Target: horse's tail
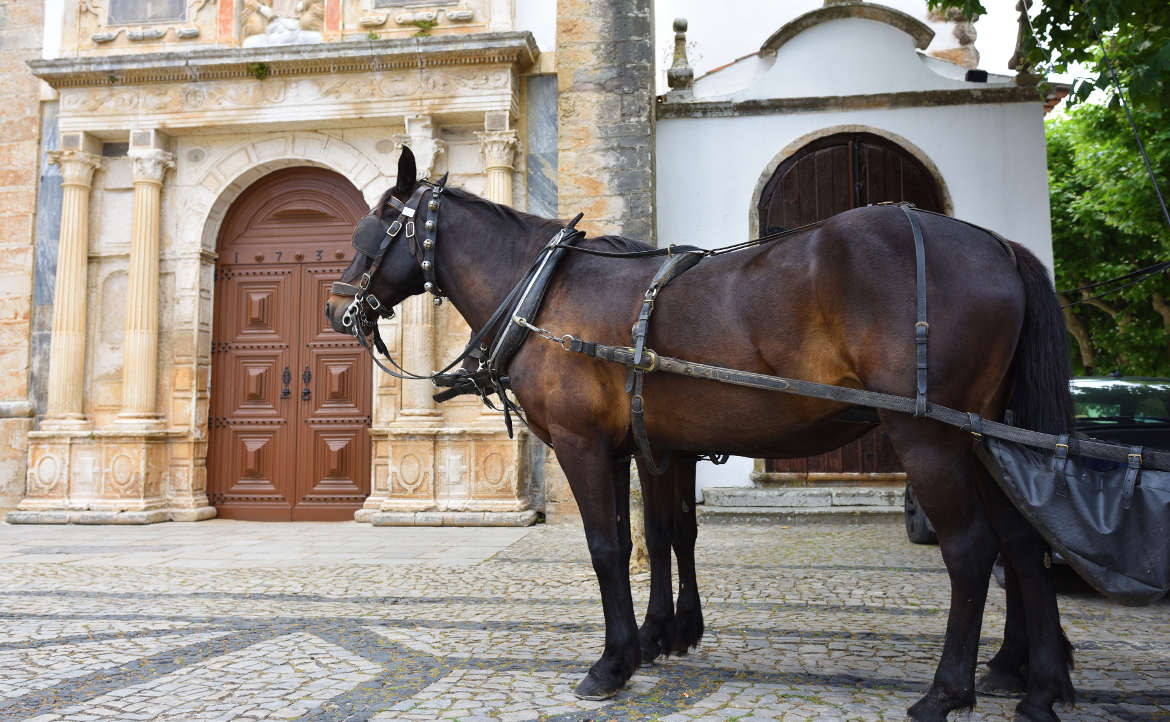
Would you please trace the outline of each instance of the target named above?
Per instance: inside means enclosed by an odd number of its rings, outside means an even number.
[[[1013,363],[1013,389],[1009,405],[1013,412],[1015,425],[1041,432],[1060,434],[1073,434],[1074,412],[1069,388],[1070,370],[1066,332],[1063,314],[1047,269],[1032,253],[1017,243],[1011,243],[1025,294],[1025,313]]]

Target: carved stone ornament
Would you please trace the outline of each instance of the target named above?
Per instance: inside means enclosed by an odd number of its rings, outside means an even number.
[[[62,185],[78,185],[87,188],[92,187],[93,172],[102,166],[103,162],[102,157],[79,150],[54,150],[47,153],[50,162],[60,167],[62,172]]]
[[[439,155],[446,152],[446,144],[437,137],[437,131],[430,116],[407,116],[406,121],[407,134],[394,135],[395,149],[401,149],[405,144],[410,147],[416,159],[416,166],[420,177],[430,177],[434,171],[435,164]]]
[[[159,149],[133,149],[129,153],[133,166],[133,178],[135,182],[149,182],[161,184],[166,171],[175,166],[175,158],[173,154]]]
[[[504,168],[511,170],[513,168],[515,152],[519,136],[515,130],[504,130],[502,131],[485,131],[477,132],[476,135],[480,142],[485,161],[485,169]]]
[[[296,17],[280,16],[273,7],[272,0],[244,0],[239,16],[243,47],[264,47],[293,44],[319,43],[324,40],[322,32],[324,24],[324,0],[299,0],[292,9]]]

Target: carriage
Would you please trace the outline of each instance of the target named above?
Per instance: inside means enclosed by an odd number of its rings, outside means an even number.
[[[468,391],[502,406],[510,429],[514,414],[555,452],[580,507],[606,616],[606,648],[574,691],[585,699],[603,699],[617,694],[639,664],[697,645],[704,628],[694,571],[694,472],[697,459],[732,454],[759,457],[802,455],[836,448],[869,429],[848,416],[859,407],[876,409],[937,531],[951,583],[952,602],[942,656],[931,689],[908,711],[913,719],[933,720],[974,704],[976,654],[990,570],[999,552],[1006,559],[1008,608],[1003,646],[990,662],[983,686],[1023,696],[1016,712],[1025,719],[1054,719],[1053,702],[1072,699],[1071,647],[1064,635],[1047,566],[1054,548],[1099,588],[1122,601],[1140,602],[1163,596],[1170,583],[1170,452],[1120,446],[1075,435],[1063,319],[1047,271],[1028,250],[983,228],[900,204],[855,209],[818,223],[712,251],[680,246],[656,248],[614,235],[588,239],[574,225],[524,214],[438,182],[417,179],[413,155],[404,148],[396,182],[354,232],[355,258],[334,287],[325,311],[332,326],[386,357],[385,372],[447,386],[437,399]],[[406,297],[422,293],[451,302],[475,331],[464,352],[439,372],[415,375],[392,362],[376,324]],[[629,458],[636,457],[643,491],[652,581],[644,624],[636,626],[630,590]],[[671,549],[680,565],[677,605],[671,585]]]

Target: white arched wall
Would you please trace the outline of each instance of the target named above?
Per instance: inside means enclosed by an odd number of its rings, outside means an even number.
[[[752,218],[762,186],[781,160],[819,135],[854,127],[892,139],[924,161],[944,188],[950,213],[955,217],[984,226],[1026,246],[1051,268],[1052,251],[1042,106],[1041,102],[943,106],[881,107],[823,112],[795,112],[734,116],[659,118],[656,127],[656,215],[659,244],[689,244],[708,248],[744,241],[756,235]],[[733,458],[727,465],[717,468],[704,461],[698,469],[697,487],[750,485],[751,459]]]

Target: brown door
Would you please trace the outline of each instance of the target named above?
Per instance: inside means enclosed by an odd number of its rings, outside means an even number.
[[[331,331],[323,312],[330,282],[339,277],[350,255],[349,239],[354,225],[367,210],[361,194],[342,176],[318,168],[292,168],[271,173],[248,188],[229,210],[220,233],[215,285],[208,476],[212,499],[221,517],[257,520],[350,520],[369,492],[370,442],[367,430],[371,406],[371,363],[355,340]]]
[[[811,223],[850,209],[884,201],[908,201],[925,210],[943,212],[941,190],[928,169],[907,151],[889,140],[868,133],[841,133],[821,138],[803,147],[778,167],[761,194],[758,210],[761,234]],[[765,471],[787,473],[872,474],[897,473],[902,471],[885,431],[879,426],[856,441],[827,454],[797,459],[767,459]],[[907,335],[907,344],[913,344],[912,335]]]

